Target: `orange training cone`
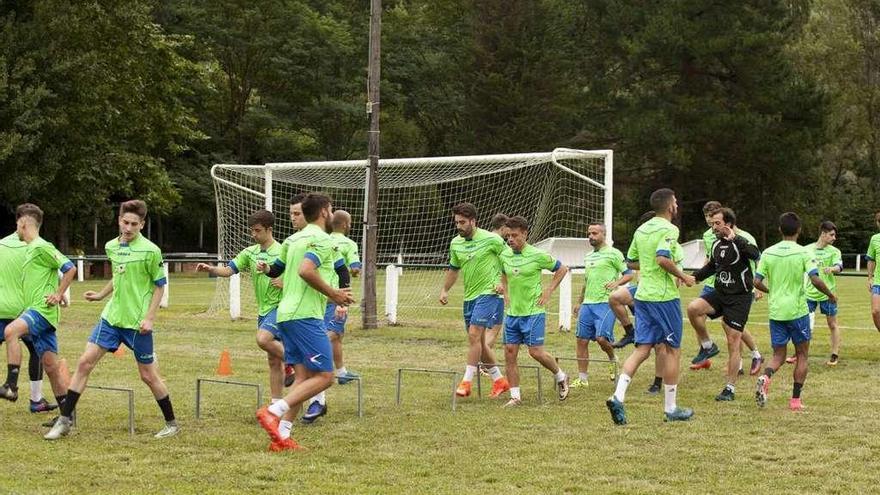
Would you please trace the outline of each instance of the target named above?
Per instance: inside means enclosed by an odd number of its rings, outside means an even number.
[[[216,375],[221,376],[228,376],[233,374],[230,355],[228,350],[224,349],[221,354],[217,370],[216,371]]]
[[[113,352],[113,355],[117,358],[121,358],[125,356],[125,349],[123,346],[119,346],[116,351]]]

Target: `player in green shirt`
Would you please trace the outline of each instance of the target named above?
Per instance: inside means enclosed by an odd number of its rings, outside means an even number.
[[[510,399],[504,407],[521,405],[521,397],[517,359],[520,346],[526,344],[530,356],[555,375],[559,401],[565,400],[569,393],[569,379],[554,358],[544,348],[546,305],[550,300],[551,295],[568,272],[568,268],[546,252],[527,243],[528,233],[528,224],[525,218],[516,215],[507,221],[509,247],[502,252],[500,257],[503,273],[501,280],[504,294],[508,295],[510,303],[504,323],[505,360],[510,386]],[[555,273],[548,287],[542,287],[542,275],[544,269]]]
[[[26,309],[22,284],[22,269],[26,256],[27,244],[20,240],[17,233],[13,233],[0,240],[0,345],[4,339],[5,327],[23,313]],[[30,411],[34,413],[50,411],[57,408],[57,404],[50,404],[42,395],[42,379],[43,371],[39,356],[29,335],[25,335],[20,338],[29,351]]]
[[[678,210],[677,200],[673,191],[669,189],[660,189],[652,193],[650,202],[656,216],[639,227],[635,233],[627,254],[631,269],[640,269],[640,279],[635,297],[636,305],[635,350],[625,362],[614,393],[605,403],[616,425],[627,423],[624,405],[625,394],[634,374],[656,345],[656,356],[661,362],[665,392],[664,411],[666,421],[688,421],[694,413],[691,409],[679,408],[676,403],[681,338],[683,326],[678,285],[679,280],[690,288],[694,283],[694,277],[684,273],[676,261],[682,257],[682,250],[678,242],[679,231],[671,222]]]
[[[118,220],[120,235],[104,244],[112,269],[112,280],[100,291],[85,291],[84,296],[87,301],[100,301],[112,294],[110,301],[106,304],[79,360],[69,388],[67,400],[60,406],[61,415],[50,431],[43,437],[48,440],[56,440],[70,433],[72,415],[79,399],[84,392],[91,372],[106,353],[116,351],[122,343],[133,351],[140,377],[152,392],[165,419],[165,426],[154,437],[159,438],[174,436],[179,432],[168,389],[160,375],[154,352],[153,337],[154,321],[167,282],[164,271],[162,254],[159,248],[141,234],[147,215],[147,205],[141,200],[129,200],[120,205]]]
[[[249,217],[248,222],[251,236],[256,243],[244,249],[226,266],[214,266],[203,263],[197,265],[197,271],[206,271],[218,277],[230,277],[241,272],[245,272],[250,274],[258,309],[256,338],[258,346],[266,352],[269,370],[270,393],[273,401],[280,400],[285,383],[284,348],[281,343],[276,321],[278,304],[281,298],[282,290],[274,285],[273,281],[257,270],[257,262],[273,263],[281,253],[281,244],[274,239],[273,233],[275,218],[273,213],[267,210],[258,210]]]
[[[871,294],[871,312],[874,325],[878,332],[880,332],[880,264],[877,263],[877,258],[880,257],[880,233],[873,235],[870,239],[866,257],[868,277],[867,281],[868,289]],[[876,227],[880,230],[880,211],[875,213],[874,219]]]
[[[50,243],[39,236],[44,212],[35,205],[28,203],[16,207],[16,233],[20,241],[26,244],[24,259],[21,266],[23,303],[27,309],[5,327],[4,335],[7,346],[8,372],[6,381],[0,388],[0,397],[12,401],[18,400],[17,386],[22,355],[19,339],[28,335],[50,381],[57,403],[62,404],[66,397],[70,376],[64,360],[58,358],[58,349],[56,333],[60,318],[60,306],[66,305],[64,294],[76,275],[76,267]],[[60,283],[58,276],[59,269],[63,274]]]
[[[605,243],[606,227],[601,223],[594,223],[588,226],[588,241],[593,249],[584,259],[585,280],[580,299],[582,303],[579,310],[576,337],[576,352],[578,367],[578,378],[571,383],[572,388],[588,387],[588,373],[590,361],[589,352],[589,341],[594,340],[606,354],[609,361],[610,376],[612,381],[617,378],[618,364],[612,345],[614,341],[613,329],[615,318],[609,304],[609,298],[618,287],[626,285],[633,278],[634,272],[626,266],[623,253]]]
[[[807,375],[807,361],[811,334],[804,280],[805,275],[809,277],[811,284],[828,297],[832,303],[836,303],[837,298],[821,279],[812,252],[796,242],[801,229],[800,219],[795,213],[787,212],[779,217],[779,229],[784,239],[763,252],[754,281],[755,288],[769,294],[769,313],[771,342],[774,354],[765,372],[758,379],[756,385],[756,402],[760,408],[766,404],[772,376],[785,361],[789,339],[794,343],[797,360],[793,373],[794,385],[789,407],[794,411],[802,410],[801,391]]]
[[[470,395],[473,378],[477,372],[477,366],[481,356],[491,360],[485,362],[494,381],[490,397],[495,398],[510,389],[509,382],[501,373],[491,352],[485,341],[485,330],[494,327],[504,316],[498,310],[498,289],[500,278],[500,267],[499,256],[506,247],[504,240],[498,235],[476,227],[477,210],[471,203],[460,203],[453,208],[453,219],[459,235],[452,239],[450,246],[450,259],[443,286],[440,293],[439,302],[445,306],[448,302],[448,293],[461,273],[464,286],[464,299],[463,310],[465,325],[468,335],[468,349],[464,376],[456,391],[457,396],[465,397]]]
[[[492,327],[485,330],[485,344],[491,354],[483,354],[480,359],[484,362],[495,362],[494,347],[498,336],[502,330],[503,316],[498,318],[496,324]],[[508,228],[506,226],[509,217],[501,212],[493,216],[490,223],[491,232],[498,235],[506,241]],[[505,297],[503,294],[498,294],[496,304],[496,313],[500,315],[504,315]],[[480,370],[481,373],[488,373],[484,370]]]
[[[715,291],[715,276],[713,275],[704,281],[700,295],[687,306],[687,314],[690,322],[696,333],[700,348],[698,353],[692,360],[690,370],[708,369],[711,365],[710,359],[719,353],[719,348],[712,340],[707,330],[706,323],[707,318],[715,319],[721,317],[720,313],[714,311],[711,305],[706,301]],[[702,238],[706,254],[706,262],[709,262],[710,255],[717,238],[714,227],[723,206],[718,201],[709,201],[703,207],[703,214],[709,229],[705,231]],[[757,348],[754,338],[748,329],[744,329],[740,340],[751,352],[751,358],[750,375],[757,375],[764,360]],[[743,236],[753,245],[757,246],[754,236],[736,226],[736,234]],[[755,290],[755,300],[761,299],[762,293]],[[740,362],[740,373],[742,373],[742,363]],[[756,265],[752,263],[753,271]]]
[[[837,231],[835,224],[829,221],[823,221],[820,225],[820,234],[817,242],[807,245],[806,248],[811,251],[816,261],[820,277],[829,289],[836,293],[836,274],[841,272],[843,268],[842,255],[840,250],[832,245],[836,241]],[[817,290],[809,281],[805,281],[805,286],[811,328],[814,328],[815,320],[815,313],[817,308],[824,314],[830,331],[831,351],[830,359],[824,364],[835,367],[838,363],[841,336],[837,319],[838,307],[836,303],[832,303],[825,294]]]
[[[293,419],[305,401],[330,387],[333,381],[332,347],[324,328],[324,316],[328,298],[338,305],[346,306],[354,302],[351,292],[349,272],[328,232],[332,215],[331,199],[323,194],[310,193],[302,200],[301,208],[308,225],[285,240],[279,258],[270,265],[261,261],[257,263],[258,270],[273,278],[283,275],[283,290],[277,313],[277,321],[286,353],[291,356],[296,372],[296,383],[283,399],[257,411],[257,419],[271,438],[270,450],[279,451],[299,448],[298,444],[290,437]],[[333,271],[339,276],[339,289],[331,285]]]
[[[342,344],[349,307],[336,305],[333,301],[328,301],[325,309],[324,320],[325,329],[332,345],[336,380],[341,386],[359,378],[358,374],[347,369],[344,364]],[[351,276],[355,277],[359,275],[361,267],[357,243],[347,237],[351,227],[351,216],[346,210],[335,210],[331,222],[333,232],[329,235],[338,254],[344,262]],[[326,414],[326,401],[325,392],[321,392],[311,399],[302,418],[303,422],[307,424],[314,422],[317,418]],[[339,279],[335,272],[331,274],[331,285],[334,289],[339,287]]]

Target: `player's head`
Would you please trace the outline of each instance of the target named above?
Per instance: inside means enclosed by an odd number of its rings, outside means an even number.
[[[831,221],[825,220],[820,223],[820,240],[825,244],[832,244],[836,241],[837,233],[837,228],[835,224]]]
[[[522,250],[527,243],[529,226],[527,220],[521,216],[515,216],[508,219],[505,225],[507,229],[507,243],[513,250],[518,252]]]
[[[259,244],[263,244],[271,239],[273,231],[275,218],[273,213],[264,209],[262,209],[252,213],[248,219],[248,224],[252,238]]]
[[[652,210],[648,210],[641,215],[638,221],[639,226],[645,223],[655,217],[656,213]]]
[[[711,228],[713,225],[712,218],[722,207],[721,203],[717,201],[709,201],[703,205],[702,212],[707,223]]]
[[[303,229],[308,223],[303,216],[302,203],[308,193],[298,193],[291,198],[289,204],[289,211],[291,222],[295,231]]]
[[[732,230],[736,225],[736,217],[735,212],[731,209],[722,207],[713,213],[709,218],[710,225],[717,236],[721,236],[722,228],[726,227]]]
[[[301,205],[303,214],[306,221],[310,224],[314,223],[319,224],[323,223],[323,227],[327,232],[331,232],[332,227],[331,223],[332,215],[332,202],[330,197],[321,193],[309,193],[302,201]]]
[[[147,207],[145,201],[135,199],[124,202],[120,204],[118,221],[120,233],[120,237],[123,242],[129,242],[136,238],[140,233],[145,224],[147,213]]]
[[[779,218],[779,230],[784,237],[793,237],[798,235],[801,229],[801,221],[798,215],[793,212],[785,212]]]
[[[19,205],[16,209],[16,231],[21,241],[25,241],[26,231],[38,233],[43,220],[43,211],[36,205],[29,203]]]
[[[650,200],[650,204],[656,215],[661,216],[667,214],[674,218],[678,210],[677,201],[673,190],[666,188],[655,190],[651,195]]]
[[[352,218],[348,212],[344,210],[335,210],[333,213],[332,222],[332,226],[333,232],[339,232],[346,235],[350,232]]]
[[[496,213],[492,218],[490,223],[490,227],[492,231],[499,235],[503,238],[506,238],[507,232],[506,222],[510,219],[508,216],[502,213]]]
[[[476,221],[477,211],[474,205],[470,203],[464,202],[456,205],[452,208],[453,218],[456,229],[462,237],[469,238],[472,236],[476,227]]]
[[[605,244],[606,234],[606,227],[604,223],[600,222],[593,222],[588,225],[588,240],[591,246],[595,248],[603,246]]]
[[[879,228],[880,228],[880,211],[877,211],[874,216],[875,225]]]

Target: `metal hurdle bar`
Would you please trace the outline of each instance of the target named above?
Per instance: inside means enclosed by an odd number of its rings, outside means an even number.
[[[436,370],[421,368],[398,368],[397,372],[396,391],[396,404],[399,406],[402,400],[401,394],[402,390],[402,377],[404,372],[413,372],[433,374],[445,374],[451,376],[451,408],[454,413],[456,410],[456,389],[458,380],[457,379],[460,373],[449,370]]]
[[[363,415],[363,396],[362,377],[358,376],[357,377],[353,377],[350,379],[357,382],[357,416],[362,419]]]
[[[262,389],[260,385],[252,383],[213,379],[209,378],[196,378],[196,390],[195,415],[196,419],[200,419],[201,403],[201,387],[203,382],[210,383],[214,383],[232,385],[256,389],[256,409],[260,408],[262,404]]]
[[[544,366],[534,365],[517,364],[517,368],[532,369],[535,371],[537,386],[537,400],[539,405],[543,403],[543,389],[541,375],[541,370]],[[498,364],[488,364],[480,362],[477,364],[478,370],[476,375],[477,381],[477,393],[478,397],[482,397],[481,384],[481,373],[479,373],[479,369],[488,369],[495,366],[503,366],[506,371],[507,366],[506,363],[502,365]]]
[[[134,394],[133,389],[129,388],[109,387],[92,385],[88,385],[87,389],[126,393],[128,396],[128,422],[129,432],[132,437],[135,433],[134,420]],[[74,413],[72,420],[72,426],[77,426],[77,418],[78,414]]]

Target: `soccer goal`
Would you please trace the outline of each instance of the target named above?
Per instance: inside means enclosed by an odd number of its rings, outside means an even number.
[[[478,226],[486,227],[495,213],[526,216],[531,226],[530,243],[566,246],[567,263],[584,259],[571,256],[571,237],[586,250],[586,228],[591,221],[604,221],[611,233],[613,152],[606,150],[555,149],[551,152],[513,154],[379,160],[378,247],[377,267],[386,271],[377,281],[377,305],[388,323],[431,323],[448,312],[461,312],[461,282],[450,295],[450,305],[441,307],[438,297],[448,260],[448,244],[456,234],[450,211],[453,205],[467,200],[478,208]],[[227,261],[252,242],[247,224],[249,214],[264,207],[276,214],[275,236],[280,241],[292,233],[288,201],[296,193],[319,190],[332,196],[334,208],[347,210],[355,221],[349,236],[363,246],[366,160],[259,164],[255,165],[215,165],[212,169],[218,215],[218,254]],[[211,309],[229,308],[232,317],[238,317],[243,310],[252,315],[254,304],[249,280],[245,274],[240,279],[218,280],[218,291]],[[560,300],[560,315],[571,320],[571,291],[568,279],[568,295]],[[358,308],[353,308],[350,320],[357,319]],[[568,240],[557,243],[548,241],[556,238]]]

